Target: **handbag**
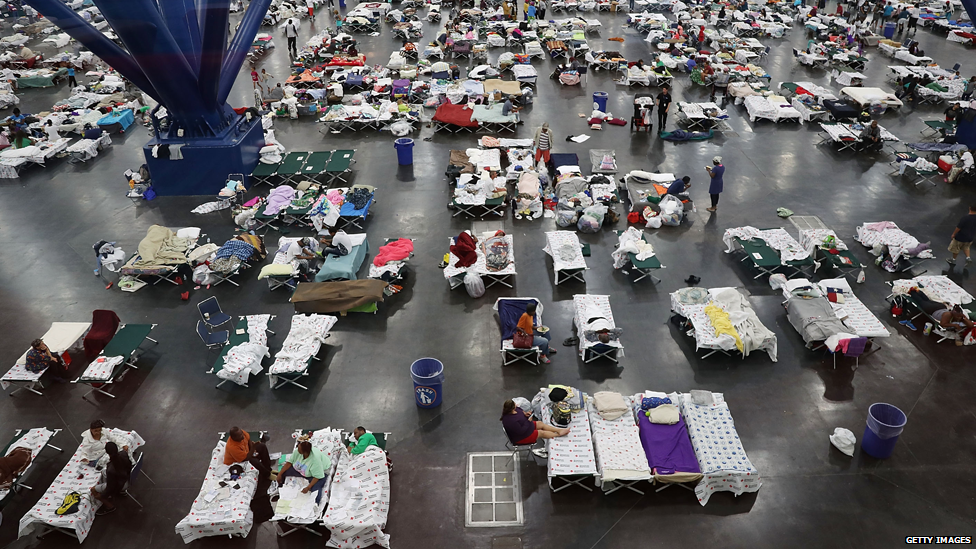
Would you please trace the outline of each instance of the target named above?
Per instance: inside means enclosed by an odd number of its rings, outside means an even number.
[[[529,349],[533,347],[533,336],[528,334],[522,329],[517,329],[513,337],[513,347],[519,349]]]

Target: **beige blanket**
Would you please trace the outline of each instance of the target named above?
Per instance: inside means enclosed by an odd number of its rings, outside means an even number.
[[[187,263],[186,251],[190,243],[189,239],[178,238],[172,230],[162,226],[154,225],[149,228],[146,236],[140,243],[138,247],[138,260],[133,262],[132,266],[142,268],[160,265],[170,265]]]
[[[602,391],[594,394],[593,398],[594,406],[596,409],[605,420],[612,421],[617,419],[626,413],[630,410],[620,393],[614,392]]]

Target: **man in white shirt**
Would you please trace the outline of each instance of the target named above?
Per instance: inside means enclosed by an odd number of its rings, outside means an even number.
[[[920,9],[917,4],[909,8],[909,17],[907,26],[906,37],[909,33],[913,34],[917,32],[917,24],[921,13],[921,9]]]
[[[48,138],[52,143],[57,141],[60,137],[58,131],[59,126],[55,126],[53,123],[53,120],[49,119],[45,124],[44,129],[45,133],[47,134]]]
[[[965,171],[971,173],[974,166],[974,158],[971,150],[967,150],[962,155],[960,160],[953,166],[948,175],[947,181],[953,184],[960,174]]]
[[[323,259],[330,255],[340,256],[339,257],[347,255],[353,246],[350,238],[348,234],[341,230],[339,230],[332,236],[331,246],[323,248],[322,253]]]
[[[287,39],[287,48],[292,57],[297,57],[297,47],[298,25],[297,21],[293,18],[289,18],[286,22],[285,27],[285,32]]]

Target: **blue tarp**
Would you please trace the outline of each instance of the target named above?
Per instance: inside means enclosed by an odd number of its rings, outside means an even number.
[[[134,123],[134,115],[130,109],[118,110],[114,110],[98,120],[97,125],[100,126],[109,126],[117,123],[120,124],[123,131],[125,130]]]

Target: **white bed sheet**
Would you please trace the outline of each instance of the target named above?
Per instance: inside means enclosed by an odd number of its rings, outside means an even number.
[[[481,245],[485,238],[495,235],[495,231],[490,231],[482,234],[476,247],[477,260],[475,264],[467,267],[456,267],[454,266],[458,259],[453,253],[450,253],[450,258],[449,265],[443,269],[445,279],[449,280],[459,275],[472,271],[480,275],[485,275],[489,274],[494,276],[517,275],[514,250],[514,239],[512,235],[506,234],[504,238],[508,242],[509,250],[510,262],[506,268],[499,271],[491,271],[487,270],[485,255]],[[453,239],[449,238],[450,245],[453,245]]]
[[[602,485],[604,490],[610,489],[614,481],[650,480],[651,476],[647,458],[640,440],[638,427],[635,422],[634,415],[629,412],[612,421],[604,419],[596,409],[591,399],[586,405],[593,436],[594,448],[598,469],[597,484]],[[631,397],[624,396],[624,400],[628,402],[628,408],[632,409]]]
[[[275,361],[269,370],[274,387],[276,375],[297,373],[303,371],[308,365],[308,361],[317,354],[328,333],[337,321],[337,317],[329,315],[311,314],[307,315],[295,314],[292,319],[290,330],[281,348],[275,355]]]
[[[330,497],[333,477],[338,465],[340,454],[345,452],[341,437],[341,430],[326,428],[313,431],[309,440],[313,447],[329,457],[331,463],[324,480],[324,484],[321,497],[316,504],[316,491],[311,491],[307,494],[301,494],[301,490],[308,484],[305,480],[297,477],[287,477],[284,487],[279,486],[279,498],[271,521],[284,521],[291,524],[311,524],[320,520],[327,507]],[[296,440],[303,434],[303,430],[296,430],[291,437]]]
[[[552,257],[555,271],[583,269],[587,269],[585,258],[582,254],[582,246],[576,233],[569,231],[551,231],[545,233],[547,243],[543,251]]]
[[[73,347],[87,332],[91,326],[91,322],[53,322],[51,328],[41,337],[53,354],[60,354]],[[32,382],[37,382],[46,370],[39,373],[34,373],[27,370],[25,366],[28,349],[17,360],[15,364],[0,380],[0,386],[5,390],[9,387],[11,381]]]
[[[893,294],[907,294],[910,288],[917,286],[931,299],[938,302],[956,305],[965,305],[971,303],[974,297],[953,281],[944,275],[925,275],[909,279],[897,280],[893,282]]]
[[[563,476],[598,475],[589,415],[585,409],[573,412],[571,422],[569,426],[570,433],[563,437],[558,437],[546,440],[546,446],[548,454],[548,477],[551,488],[554,477]],[[548,407],[543,409],[541,418],[543,422],[551,425],[551,414]]]
[[[588,318],[601,317],[606,319],[612,328],[616,328],[610,304],[609,295],[578,294],[573,296],[574,310],[574,323],[576,327],[579,340],[578,350],[581,357],[585,355],[585,349],[604,344],[587,341],[583,336],[583,327]],[[605,345],[618,349],[618,356],[624,356],[622,343],[617,339]]]
[[[839,278],[835,279],[824,279],[817,283],[822,293],[826,295],[827,288],[837,288],[844,291],[844,304],[831,303],[832,309],[841,322],[850,329],[858,336],[875,338],[891,336],[889,332],[877,317],[855,295],[846,278]]]
[[[258,374],[263,370],[262,361],[264,357],[270,357],[267,338],[267,327],[272,315],[266,314],[252,315],[246,317],[247,325],[248,341],[231,348],[224,357],[224,363],[220,371],[216,372],[217,377],[230,381],[242,386],[248,383],[249,376]]]
[[[898,228],[893,222],[889,222],[892,226],[879,231],[868,228],[876,222],[867,222],[856,228],[855,239],[866,247],[872,248],[878,244],[886,245],[893,261],[897,262],[903,257],[911,257],[908,253],[919,245],[918,239]],[[935,257],[931,249],[927,249],[918,253],[917,257],[927,259]]]
[[[384,533],[391,499],[389,471],[386,462],[386,453],[377,446],[371,446],[358,456],[342,450],[331,488],[331,495],[328,507],[321,522],[332,534],[325,546],[343,549],[352,549],[377,545],[388,549],[390,545],[390,536]]]
[[[876,87],[845,87],[840,90],[842,95],[846,95],[862,106],[873,104],[883,104],[888,106],[897,107],[901,106],[902,102],[893,94]]]

